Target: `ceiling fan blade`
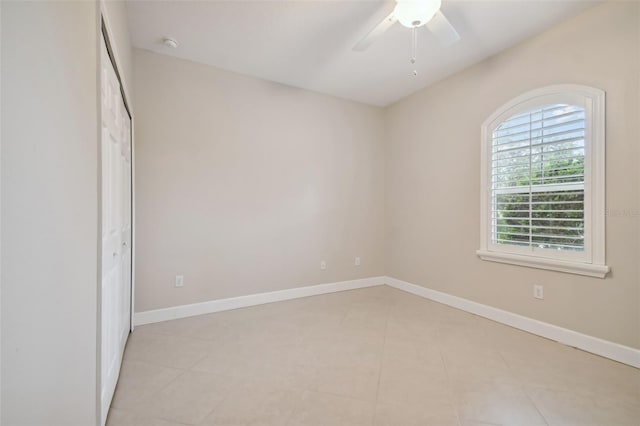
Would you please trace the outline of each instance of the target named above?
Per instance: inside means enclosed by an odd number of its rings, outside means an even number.
[[[447,47],[457,42],[460,38],[458,33],[441,11],[438,11],[430,21],[426,25],[429,30],[436,36],[442,46]]]
[[[373,42],[393,25],[397,22],[397,20],[392,13],[381,22],[375,27],[361,40],[353,47],[353,51],[363,51],[367,49]]]

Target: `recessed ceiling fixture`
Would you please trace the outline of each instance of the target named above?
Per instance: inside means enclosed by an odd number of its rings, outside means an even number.
[[[425,25],[438,39],[442,45],[446,47],[458,41],[460,36],[440,10],[441,4],[441,0],[396,0],[396,4],[394,10],[380,23],[375,27],[361,40],[354,46],[353,51],[364,51],[380,36],[387,30],[397,22],[413,31],[412,40],[411,57],[410,61],[413,65],[416,61],[417,37],[417,29]],[[414,68],[413,75],[417,75],[417,72]]]
[[[178,42],[174,38],[166,37],[164,38],[163,39],[163,44],[167,47],[174,49],[178,47]]]

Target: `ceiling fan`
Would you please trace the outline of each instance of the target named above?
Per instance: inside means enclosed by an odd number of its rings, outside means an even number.
[[[459,34],[440,10],[441,4],[441,0],[396,0],[396,5],[392,12],[375,27],[361,40],[353,47],[353,51],[364,51],[379,37],[398,21],[403,26],[413,30],[413,50],[415,50],[415,46],[417,35],[417,29],[425,25],[436,37],[442,45],[446,47],[455,43],[460,39]],[[415,63],[415,52],[411,61]]]

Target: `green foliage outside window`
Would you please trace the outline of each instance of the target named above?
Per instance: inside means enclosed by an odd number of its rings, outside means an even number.
[[[496,216],[496,242],[552,249],[575,250],[584,250],[584,187],[579,185],[563,189],[551,188],[547,191],[537,186],[577,183],[584,182],[584,156],[569,158],[558,158],[542,162],[540,168],[532,170],[524,176],[509,178],[516,180],[510,186],[523,187],[523,192],[496,193],[495,204]],[[531,184],[532,189],[530,194],[529,189]]]

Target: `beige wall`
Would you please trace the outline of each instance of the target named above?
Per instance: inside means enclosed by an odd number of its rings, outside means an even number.
[[[638,145],[637,121],[640,112],[638,4],[611,1],[382,110],[275,84],[144,51],[134,50],[134,76],[138,113],[136,118],[137,264],[136,311],[140,311],[273,290],[384,274],[629,346],[640,348],[640,255]],[[607,208],[614,213],[607,218],[607,261],[613,271],[605,280],[481,261],[474,252],[479,248],[479,179],[480,125],[499,105],[528,90],[559,83],[586,84],[607,91]],[[532,298],[532,284],[545,285],[545,301]],[[175,274],[185,275],[185,288],[174,288]],[[353,257],[362,256],[363,266],[354,269]],[[318,270],[320,259],[329,262],[327,271]]]
[[[384,231],[383,113],[381,109],[239,75],[191,62],[139,50],[134,50],[134,75],[136,106],[136,311],[140,311],[288,288],[382,275],[384,271],[382,236]],[[174,288],[175,274],[184,274],[184,288]],[[362,266],[354,267],[355,256],[362,257]],[[320,260],[327,261],[327,270],[320,271]]]
[[[468,69],[393,105],[387,112],[386,178],[386,275],[640,349],[640,282],[639,174],[640,58],[640,15],[638,2],[612,2],[597,7],[530,40]],[[609,215],[606,222],[606,261],[613,271],[607,279],[599,279],[482,261],[474,253],[479,248],[480,158],[480,125],[493,111],[510,99],[531,89],[558,83],[584,84],[605,90],[607,95],[607,185],[607,207],[611,212],[628,213]],[[542,302],[531,297],[533,283],[544,285],[545,298]]]
[[[98,16],[95,2],[2,2],[1,32],[2,140],[1,154],[2,348],[2,425],[88,426],[96,423],[96,367],[98,207],[97,177],[98,143],[96,60]]]

